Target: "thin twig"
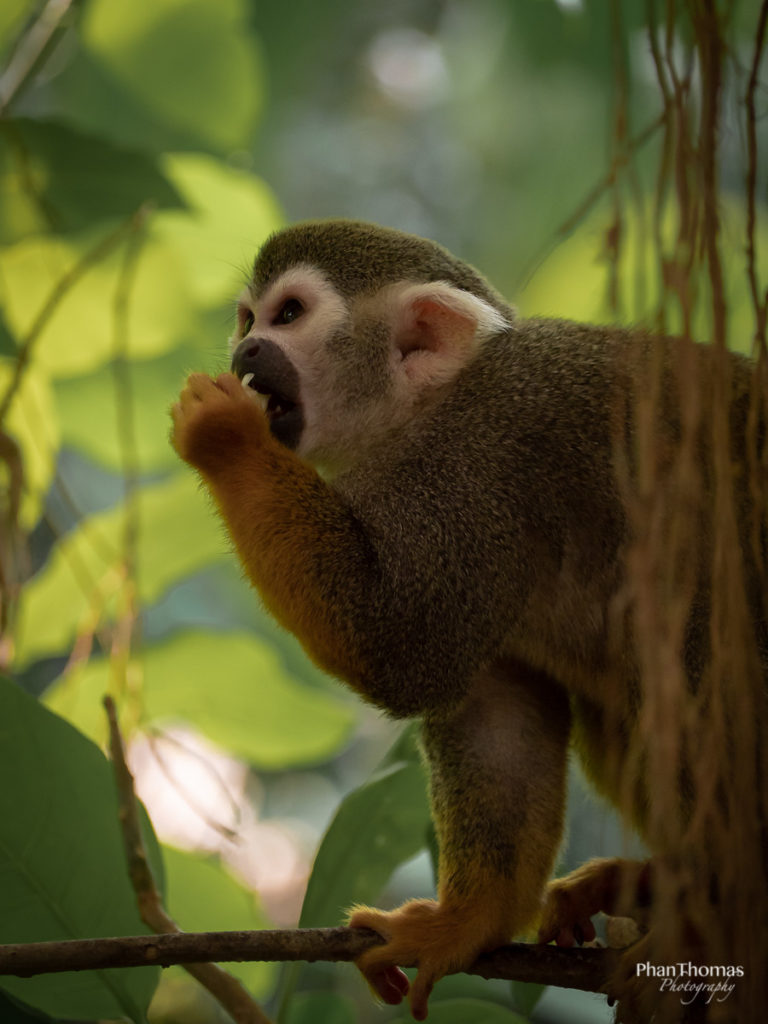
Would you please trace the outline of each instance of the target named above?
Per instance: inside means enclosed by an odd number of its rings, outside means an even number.
[[[25,539],[19,527],[19,512],[24,483],[24,469],[20,449],[17,443],[9,434],[0,429],[0,463],[6,466],[8,481],[7,486],[0,491],[0,671],[10,659],[10,646],[11,624],[22,581],[26,571],[27,556]]]
[[[226,961],[237,959],[216,953],[212,956],[198,944],[186,960],[165,961],[158,952],[165,942],[184,944],[190,936],[183,933],[165,910],[150,867],[142,837],[132,776],[126,762],[114,701],[107,695],[103,702],[109,719],[110,749],[118,791],[120,819],[128,863],[128,870],[142,919],[154,932],[162,933],[162,938],[88,940],[98,947],[102,941],[109,943],[127,942],[134,956],[133,965],[155,963],[165,966],[172,962],[184,964],[187,971],[217,999],[238,1024],[270,1024],[269,1019],[239,981],[215,963],[205,961],[222,959]]]
[[[530,263],[521,276],[524,283],[530,279],[557,244],[569,236],[603,196],[607,190],[613,186],[622,165],[651,138],[664,123],[664,115],[660,115],[629,141],[621,154],[616,156],[610,168],[592,188],[575,210],[554,230],[535,258]]]
[[[0,77],[0,115],[4,114],[13,100],[19,93],[49,51],[55,35],[72,4],[72,0],[48,0],[37,17],[18,42],[4,71]]]

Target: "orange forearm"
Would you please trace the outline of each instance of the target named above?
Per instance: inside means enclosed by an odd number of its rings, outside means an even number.
[[[348,605],[330,600],[338,587],[346,588],[372,570],[375,562],[356,523],[337,496],[310,466],[269,437],[259,449],[247,452],[243,459],[231,462],[214,475],[204,475],[249,578],[276,619],[299,638],[306,650],[321,667],[357,686],[367,673],[353,624],[342,616],[340,609]]]

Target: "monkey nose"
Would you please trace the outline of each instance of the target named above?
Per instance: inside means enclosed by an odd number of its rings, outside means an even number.
[[[261,346],[260,340],[255,338],[245,338],[239,344],[233,353],[231,363],[231,369],[234,374],[240,377],[245,370],[244,364],[248,361],[254,359],[259,353]]]

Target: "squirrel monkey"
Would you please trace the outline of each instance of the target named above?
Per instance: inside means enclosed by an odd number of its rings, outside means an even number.
[[[653,358],[668,367],[675,342],[635,332],[546,319],[522,320],[478,273],[432,242],[360,222],[332,221],[296,225],[271,236],[256,258],[252,279],[239,300],[230,374],[191,375],[173,411],[173,445],[206,482],[246,572],[274,617],[296,635],[315,662],[394,718],[420,717],[439,847],[438,899],[418,899],[390,912],[354,907],[349,924],[374,929],[387,941],[363,955],[358,965],[382,1000],[396,1005],[408,994],[414,1018],[424,1020],[432,984],[539,922],[563,827],[567,758],[571,738],[600,791],[621,804],[623,745],[631,739],[638,717],[639,669],[630,623],[612,627],[611,606],[623,583],[628,517],[615,473],[616,400],[631,407],[641,367]],[[622,868],[636,875],[638,892],[650,886],[647,866],[613,861],[593,862],[550,890],[540,937],[566,945],[593,934],[590,915],[614,905]],[[751,366],[734,355],[730,360],[734,433],[744,433]],[[707,616],[693,617],[687,632],[686,659],[699,665],[707,644]],[[632,816],[641,833],[653,795],[640,775]],[[710,349],[694,347],[703,382],[712,377]],[[397,966],[418,963],[413,985]],[[680,432],[670,412],[669,438]],[[605,729],[609,700],[614,727]]]

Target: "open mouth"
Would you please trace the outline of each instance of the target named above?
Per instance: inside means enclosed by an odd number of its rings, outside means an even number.
[[[241,383],[243,387],[253,392],[254,399],[272,422],[296,410],[296,404],[277,392],[264,390],[256,379],[256,374],[248,372],[241,377]]]

